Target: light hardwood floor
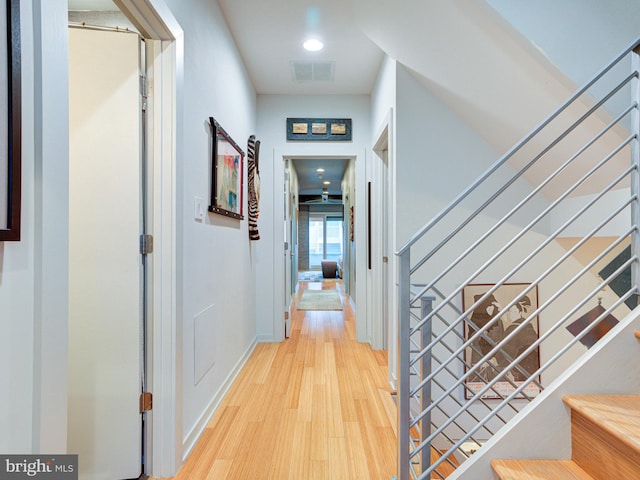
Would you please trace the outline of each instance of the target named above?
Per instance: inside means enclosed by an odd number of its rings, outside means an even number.
[[[185,464],[174,478],[178,480],[258,479],[333,480],[343,479],[388,480],[396,473],[396,438],[395,425],[396,411],[387,379],[387,351],[372,351],[369,345],[355,342],[355,319],[341,282],[326,281],[321,283],[301,282],[296,302],[304,288],[338,289],[343,302],[344,311],[294,311],[291,337],[282,343],[259,344],[221,404]]]

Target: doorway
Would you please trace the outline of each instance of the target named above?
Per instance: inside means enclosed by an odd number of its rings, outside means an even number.
[[[145,275],[142,258],[138,247],[143,230],[144,206],[143,177],[145,157],[140,89],[141,67],[144,63],[142,39],[135,33],[105,29],[69,28],[69,133],[69,399],[68,446],[81,458],[79,474],[86,479],[115,478],[137,478],[142,472],[142,418],[139,402],[143,382],[145,289]]]

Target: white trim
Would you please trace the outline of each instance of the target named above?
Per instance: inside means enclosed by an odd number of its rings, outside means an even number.
[[[173,476],[180,467],[183,447],[180,437],[182,430],[182,351],[181,330],[177,320],[177,249],[178,243],[177,216],[177,152],[180,146],[181,132],[177,120],[182,108],[183,44],[183,31],[164,0],[113,0],[117,6],[146,38],[154,54],[151,65],[150,126],[149,147],[150,151],[152,198],[150,204],[151,232],[154,236],[156,248],[152,256],[151,306],[150,349],[148,385],[155,397],[154,408],[148,416],[146,426],[147,448],[145,454],[147,461],[146,474],[157,477]]]
[[[359,160],[359,156],[351,154],[341,155],[307,155],[284,154],[274,149],[272,161],[274,194],[272,207],[273,215],[274,247],[273,268],[274,301],[273,306],[273,341],[284,341],[285,337],[283,313],[289,311],[289,305],[285,305],[284,265],[283,252],[285,237],[283,223],[285,216],[285,207],[283,186],[285,181],[284,160],[294,159],[298,160],[311,159],[341,159],[354,160],[357,168],[358,164],[364,164],[364,159]],[[359,342],[365,341],[358,334],[365,324],[366,315],[364,306],[360,322],[356,321],[356,335]],[[364,216],[367,210],[363,208],[361,212],[356,212],[356,218],[360,215]],[[355,234],[361,238],[366,238],[363,232]],[[366,241],[365,246],[361,247],[366,253]],[[362,263],[366,266],[366,262],[362,259]],[[363,257],[366,255],[359,255],[356,257]],[[355,278],[362,278],[357,274]]]
[[[349,304],[354,313],[354,317],[356,314],[356,305],[352,297],[350,295],[348,298]]]
[[[275,234],[273,257],[273,280],[274,290],[273,337],[277,342],[285,340],[285,326],[283,313],[289,309],[285,304],[284,265],[283,253],[284,243],[284,231],[282,223],[285,215],[284,208],[284,193],[281,189],[285,180],[283,159],[289,158],[283,155],[278,155],[275,148],[272,153],[272,159],[273,179],[274,183],[273,190],[274,193],[271,206],[273,213],[273,230]]]
[[[31,97],[25,82],[33,80],[33,112],[28,112],[29,103],[23,104],[23,144],[30,143],[28,132],[33,131],[34,180],[23,175],[23,182],[35,182],[33,191],[34,287],[33,420],[31,425],[33,452],[63,452],[67,447],[68,391],[67,353],[68,349],[68,216],[69,212],[68,193],[69,174],[68,69],[59,67],[66,64],[68,56],[67,33],[68,12],[65,0],[39,0],[35,2],[21,2],[23,22],[33,20],[33,73],[23,73],[23,101],[28,102]],[[26,208],[23,214],[23,235],[26,243],[30,231]],[[29,70],[29,50],[23,49],[23,70]],[[22,200],[28,206],[27,189]],[[23,154],[25,168],[29,159]],[[29,419],[25,419],[25,427],[29,428]],[[25,33],[30,32],[30,27],[25,27]],[[24,46],[30,41],[25,39]],[[32,118],[33,124],[27,123]]]
[[[157,56],[154,62],[154,94],[151,99],[152,123],[150,145],[151,160],[153,173],[152,184],[153,200],[150,204],[152,224],[151,229],[156,245],[152,258],[152,323],[150,344],[149,385],[156,399],[154,409],[149,416],[147,436],[147,469],[155,476],[169,476],[175,473],[179,467],[178,460],[181,456],[180,433],[177,404],[181,395],[178,385],[176,330],[176,213],[175,186],[176,182],[175,121],[175,45],[167,42],[153,42],[154,52]]]
[[[243,368],[246,364],[257,345],[257,339],[254,340],[226,378],[221,387],[211,400],[207,407],[183,441],[183,452],[182,461],[185,461],[206,427],[217,410],[225,396]]]
[[[398,329],[397,316],[393,313],[398,311],[398,294],[396,286],[398,282],[397,273],[397,258],[395,254],[396,244],[396,176],[395,148],[394,141],[395,135],[393,123],[394,113],[391,107],[378,127],[375,137],[376,141],[373,150],[379,158],[378,152],[387,149],[388,186],[389,190],[387,210],[388,222],[388,232],[380,232],[388,235],[387,241],[388,271],[388,284],[391,295],[390,301],[387,305],[389,322],[386,337],[387,341],[385,346],[388,350],[388,379],[391,385],[395,387],[397,380],[395,373],[397,369],[397,333]],[[381,328],[382,316],[377,314],[378,328]],[[378,291],[381,297],[384,292]]]
[[[279,341],[275,339],[273,335],[261,334],[260,334],[256,336],[256,342],[259,343],[272,343],[277,342]]]

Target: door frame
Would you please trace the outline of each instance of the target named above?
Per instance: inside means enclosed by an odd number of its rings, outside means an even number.
[[[60,282],[68,270],[68,254],[66,248],[68,221],[68,140],[68,110],[64,106],[69,80],[66,65],[68,61],[67,32],[68,25],[67,0],[36,0],[25,8],[25,15],[33,15],[34,81],[34,151],[36,176],[41,179],[34,194],[39,211],[34,227],[36,284],[35,289],[34,333],[37,347],[34,353],[33,443],[35,451],[64,451],[66,443],[67,401],[66,362],[68,299],[68,282]],[[154,235],[156,248],[152,256],[151,315],[153,319],[150,335],[149,384],[156,398],[154,410],[147,422],[147,473],[161,478],[174,475],[182,461],[182,410],[180,326],[176,320],[178,280],[176,270],[179,241],[177,233],[177,153],[182,147],[182,128],[176,120],[182,114],[183,31],[163,0],[113,0],[153,47],[153,63],[148,75],[154,75],[154,94],[151,100],[149,144],[152,175],[150,185],[154,192],[150,207],[153,220],[150,233]]]
[[[398,306],[397,289],[393,287],[398,283],[397,272],[397,262],[395,254],[396,222],[395,209],[396,199],[395,176],[395,155],[393,121],[393,111],[391,108],[385,116],[374,137],[375,141],[373,148],[373,179],[378,193],[375,197],[379,200],[373,205],[375,219],[380,219],[386,216],[386,230],[380,225],[373,237],[374,271],[374,277],[378,280],[372,284],[369,294],[373,300],[373,319],[372,348],[377,349],[388,349],[388,372],[390,385],[395,389],[397,381],[397,334],[398,328],[396,311]],[[386,286],[382,282],[383,255],[388,258],[386,269]],[[383,193],[386,197],[386,207],[382,199]],[[386,311],[386,322],[383,307]],[[387,299],[386,306],[383,298]]]
[[[154,397],[154,405],[145,422],[145,444],[146,474],[156,477],[174,476],[182,462],[182,408],[181,367],[182,347],[180,327],[177,321],[177,253],[178,249],[177,222],[177,151],[181,150],[182,138],[180,123],[176,121],[182,111],[183,46],[183,30],[163,0],[114,0],[115,4],[136,27],[147,41],[147,74],[151,92],[149,99],[147,148],[150,167],[147,179],[149,187],[149,232],[154,238],[154,252],[150,255],[149,276],[150,280],[149,299],[151,325],[147,328],[147,385]]]
[[[285,282],[284,277],[287,273],[283,270],[287,268],[282,258],[285,233],[282,222],[285,217],[285,194],[281,188],[285,181],[285,161],[294,159],[298,160],[313,159],[343,159],[352,160],[358,163],[358,156],[351,153],[343,155],[333,154],[329,155],[291,154],[285,154],[274,149],[273,156],[274,174],[273,178],[274,194],[274,210],[272,219],[274,235],[273,268],[274,287],[273,294],[274,301],[273,306],[273,334],[269,340],[278,342],[285,340],[285,324],[282,317],[283,312],[287,312],[289,306],[285,304]],[[364,330],[365,321],[356,321],[356,333],[358,341],[366,341]],[[363,309],[356,314],[362,318],[367,318],[363,301]],[[363,169],[365,163],[363,158],[359,164]],[[364,205],[364,199],[358,203]],[[288,316],[291,318],[291,311]]]

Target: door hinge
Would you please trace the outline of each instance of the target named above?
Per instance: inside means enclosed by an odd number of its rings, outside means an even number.
[[[288,320],[289,318],[289,312],[284,312],[284,316],[285,320]]]
[[[153,398],[152,393],[150,392],[142,392],[140,396],[140,413],[143,413],[152,410]]]
[[[145,255],[153,253],[153,236],[148,234],[142,234],[144,235],[140,235],[140,254]]]
[[[141,75],[139,78],[140,78],[140,95],[146,98],[149,96],[149,86],[148,81],[146,77]]]

